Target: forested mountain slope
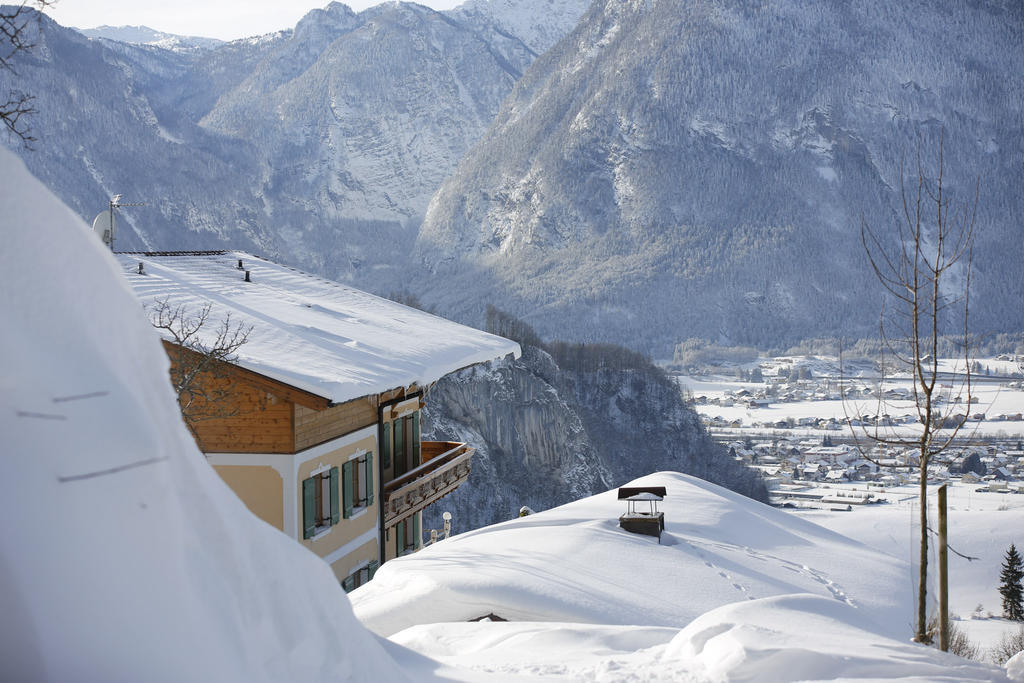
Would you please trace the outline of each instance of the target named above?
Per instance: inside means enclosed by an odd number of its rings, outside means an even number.
[[[909,155],[905,176],[916,182],[915,155],[919,139],[927,173],[935,171],[940,133],[944,130],[946,195],[972,198],[980,176],[972,317],[978,330],[1023,328],[1020,219],[1024,212],[1024,80],[1024,5],[1006,0],[957,1],[770,3],[723,0],[596,1],[576,29],[530,66],[485,136],[464,159],[431,202],[418,244],[419,259],[433,274],[425,302],[469,320],[479,320],[488,297],[522,316],[543,334],[586,341],[612,341],[661,355],[687,336],[763,345],[827,333],[875,334],[880,294],[860,244],[860,217],[884,232],[899,219],[900,157]]]
[[[32,172],[89,221],[117,194],[147,205],[123,209],[118,249],[242,248],[384,293],[398,289],[398,274],[406,270],[409,248],[430,197],[471,144],[483,134],[507,93],[537,53],[488,11],[461,18],[412,3],[393,2],[357,13],[337,2],[309,13],[292,29],[253,38],[183,50],[86,37],[45,17],[29,28],[34,49],[13,56],[14,72],[0,71],[0,90],[20,89],[36,95],[32,151],[7,136],[3,141],[22,156]],[[569,31],[583,5],[577,0],[566,4],[544,24],[551,36]],[[109,30],[104,33],[143,40],[153,36]],[[535,27],[525,26],[526,40],[538,45]]]

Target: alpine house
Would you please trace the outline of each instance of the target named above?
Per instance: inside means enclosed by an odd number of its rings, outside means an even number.
[[[214,347],[220,329],[248,331],[245,341],[223,362],[200,369],[193,395],[216,406],[200,419],[187,420],[199,446],[215,470],[257,516],[299,541],[325,560],[348,591],[370,580],[381,563],[420,548],[422,510],[452,491],[468,477],[473,449],[468,443],[420,441],[420,411],[429,388],[442,376],[465,367],[520,353],[517,343],[239,251],[117,253],[127,281],[147,309],[177,312],[179,321],[191,322],[195,335],[186,343],[168,329],[161,329],[173,369],[187,363],[195,351]]]

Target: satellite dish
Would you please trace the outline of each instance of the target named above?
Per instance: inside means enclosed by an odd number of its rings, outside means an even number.
[[[114,229],[114,216],[113,211],[108,209],[99,213],[93,221],[93,229],[100,237],[105,246],[111,247]]]

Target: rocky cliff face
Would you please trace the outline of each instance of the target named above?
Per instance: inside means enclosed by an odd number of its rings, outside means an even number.
[[[766,500],[766,492],[757,476],[729,457],[724,449],[711,441],[693,411],[684,404],[677,389],[656,368],[630,369],[563,369],[546,351],[524,344],[521,359],[471,368],[442,379],[429,393],[424,422],[424,439],[469,441],[478,447],[469,481],[427,513],[426,528],[441,528],[441,511],[452,510],[456,533],[513,518],[524,504],[537,511],[606,490],[652,471],[671,470],[691,473],[758,499]]]
[[[1024,112],[1023,5],[1005,0],[884,2],[831,0],[816,3],[664,0],[596,0],[575,29],[530,66],[488,131],[433,198],[420,233],[419,257],[434,272],[426,303],[471,320],[480,296],[497,301],[547,335],[621,343],[657,354],[669,353],[673,341],[696,336],[733,343],[768,344],[823,334],[876,334],[880,295],[859,241],[860,217],[884,232],[903,216],[898,192],[903,180],[917,184],[915,153],[920,140],[925,172],[935,177],[940,136],[944,130],[946,195],[973,199],[976,179],[981,179],[972,309],[979,331],[1024,327],[1024,310],[1006,303],[1024,297],[1024,280],[1011,276],[1024,253],[1016,233],[1024,209],[1021,122]]]

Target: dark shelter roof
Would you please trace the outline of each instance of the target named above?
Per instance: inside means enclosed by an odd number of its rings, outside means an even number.
[[[666,488],[663,486],[653,486],[649,487],[622,487],[618,489],[618,499],[623,500],[642,493],[650,493],[658,496],[663,499],[666,495]]]

